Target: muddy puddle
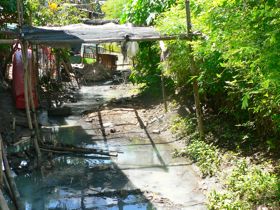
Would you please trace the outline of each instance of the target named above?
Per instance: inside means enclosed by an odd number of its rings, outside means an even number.
[[[107,157],[100,155],[89,155],[85,156],[81,155],[66,155],[60,154],[49,157],[42,170],[28,174],[23,174],[16,177],[16,181],[26,210],[57,210],[116,209],[125,209],[129,210],[138,209],[154,209],[153,205],[146,198],[129,180],[125,174],[121,171],[115,163],[114,157]],[[127,89],[120,89],[116,90],[109,85],[100,85],[96,86],[87,86],[82,87],[78,94],[78,103],[66,104],[72,108],[73,114],[68,117],[57,117],[49,118],[50,126],[54,133],[58,142],[91,148],[99,148],[105,150],[111,149],[109,143],[100,137],[97,129],[92,129],[92,125],[84,121],[81,116],[82,112],[93,108],[114,98],[119,98],[128,95]],[[114,150],[119,148],[115,145],[113,145]]]
[[[165,126],[157,125],[160,127],[145,126],[148,121],[155,121],[152,118],[161,116],[147,115],[147,109],[136,109],[122,107],[127,104],[117,104],[112,107],[105,107],[98,109],[99,105],[114,98],[118,99],[132,95],[130,91],[133,87],[106,85],[99,85],[82,87],[77,96],[78,103],[66,104],[72,108],[72,115],[67,117],[49,117],[49,129],[53,129],[53,134],[58,143],[74,145],[86,148],[94,148],[119,154],[116,156],[104,156],[95,154],[87,155],[71,155],[59,154],[47,155],[43,170],[29,174],[23,174],[16,177],[17,184],[25,205],[25,210],[56,210],[125,209],[129,210],[138,209],[179,209],[206,210],[205,197],[200,188],[200,178],[194,170],[190,161],[184,158],[172,158],[174,139],[167,134],[153,132],[154,129],[159,130]],[[88,114],[87,110],[95,110]]]

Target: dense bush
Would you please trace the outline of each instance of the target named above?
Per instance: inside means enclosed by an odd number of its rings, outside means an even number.
[[[279,134],[280,124],[280,115],[279,111],[280,99],[280,70],[279,54],[280,40],[280,26],[279,15],[280,13],[279,2],[273,0],[267,1],[252,0],[248,1],[243,0],[235,1],[218,0],[212,1],[201,0],[197,1],[192,1],[192,13],[194,29],[202,32],[203,36],[198,38],[192,42],[195,60],[200,69],[199,82],[200,80],[200,91],[205,94],[208,103],[213,102],[210,104],[219,110],[217,111],[233,116],[236,122],[245,124],[249,122],[253,123],[255,130],[258,130],[259,136],[272,138]],[[168,62],[170,69],[171,75],[175,75],[179,85],[191,79],[191,77],[188,73],[187,60],[188,53],[184,44],[180,41],[169,41],[167,43],[173,55],[169,57]],[[184,33],[186,30],[184,26],[185,18],[184,0],[179,0],[176,5],[162,15],[158,20],[157,25],[160,30],[165,33]]]

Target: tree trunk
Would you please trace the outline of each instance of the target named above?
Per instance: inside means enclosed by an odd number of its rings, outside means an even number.
[[[189,40],[189,52],[190,68],[192,75],[195,77],[193,81],[193,87],[195,103],[196,110],[196,114],[198,125],[198,129],[201,141],[202,140],[204,140],[204,134],[203,119],[203,115],[200,101],[199,92],[199,88],[198,84],[197,77],[199,74],[199,72],[194,60],[193,53],[193,49],[191,43],[193,40],[192,28],[191,19],[190,8],[190,4],[189,0],[187,0],[185,1],[186,11],[186,15],[187,29]]]

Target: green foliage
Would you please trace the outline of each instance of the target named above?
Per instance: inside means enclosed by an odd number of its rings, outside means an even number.
[[[147,87],[155,86],[159,86],[160,80],[161,71],[160,60],[160,51],[157,44],[154,42],[142,42],[139,46],[139,51],[135,59],[135,66],[133,70],[130,78],[133,82],[140,83],[145,83]],[[121,19],[122,23],[128,22],[132,23],[136,25],[153,25],[155,18],[162,12],[168,9],[173,4],[177,1],[173,0],[155,0],[151,1],[147,0],[127,0],[127,3],[123,11]]]
[[[190,135],[194,134],[196,129],[196,122],[195,124],[196,119],[194,118],[189,118],[177,117],[175,118],[174,118],[171,124],[171,128],[170,128],[172,133],[175,134],[179,138],[183,138]]]
[[[9,23],[13,23],[17,22],[17,12],[16,1],[12,0],[1,0],[0,5],[3,9],[4,10],[0,11],[0,29],[4,24]]]
[[[198,45],[198,56],[205,60],[206,55],[209,59],[213,53],[220,56],[217,60],[211,59],[215,72],[219,76],[210,78],[213,68],[207,68],[204,63],[201,66],[205,72],[200,79],[204,83],[206,91],[210,86],[205,82],[208,81],[211,85],[220,86],[219,91],[224,88],[224,94],[227,101],[227,106],[222,108],[228,113],[237,112],[241,115],[242,109],[247,111],[247,119],[236,115],[237,119],[249,120],[249,116],[254,118],[256,126],[263,129],[266,135],[276,130],[277,126],[273,118],[274,114],[279,115],[280,95],[279,64],[277,57],[279,54],[277,49],[280,45],[280,40],[275,37],[280,37],[279,26],[280,28],[279,15],[280,10],[276,1],[222,1],[224,0],[210,2],[202,0],[197,2],[194,7],[195,21],[196,26],[205,33],[209,38],[205,43]]]
[[[162,64],[166,70],[165,74],[173,79],[177,85],[180,87],[184,86],[187,82],[191,80],[191,74],[189,70],[189,49],[187,41],[177,40],[165,41],[165,44],[169,51],[169,55],[165,61]],[[178,34],[185,33],[186,31],[185,5],[182,0],[180,2],[165,12],[157,19],[156,24],[158,29],[164,34]]]
[[[139,83],[144,83],[148,86],[152,86],[160,83],[160,77],[161,71],[158,65],[160,61],[159,50],[157,46],[152,42],[143,42],[139,43],[139,51],[134,61],[135,65],[132,71],[130,78],[132,82]]]
[[[235,118],[236,122],[240,122],[245,123],[249,121],[254,123],[256,128],[264,130],[260,134],[263,138],[279,134],[280,109],[279,111],[280,99],[280,74],[279,70],[280,66],[279,58],[280,36],[280,26],[279,15],[280,11],[279,2],[273,0],[269,1],[257,1],[259,0],[247,1],[243,0],[239,1],[214,0],[216,1],[199,0],[197,1],[191,1],[192,13],[192,18],[194,31],[201,31],[204,36],[191,43],[194,50],[194,58],[200,70],[199,78],[200,92],[213,101],[218,101],[221,103],[216,103],[214,108]],[[189,80],[191,75],[188,71],[188,55],[187,48],[184,41],[174,41],[170,42],[166,42],[171,53],[166,64],[170,70],[166,73],[171,75],[177,82],[177,86],[184,86]],[[171,9],[161,15],[157,21],[157,26],[163,33],[172,34],[184,33],[186,31],[185,26],[185,9],[183,0],[178,0],[176,5],[172,6]]]
[[[70,4],[65,3],[64,4],[62,0],[55,0],[50,3],[50,1],[47,5],[43,4],[42,4],[40,0],[26,0],[26,6],[28,15],[31,19],[33,25],[37,26],[39,25],[43,26],[47,25],[56,26],[72,24],[78,23],[80,22],[82,18],[86,17],[86,14]]]
[[[235,166],[230,175],[226,179],[226,191],[222,193],[214,191],[211,192],[209,196],[209,203],[208,205],[209,209],[237,209],[254,209],[258,206],[274,207],[279,207],[280,203],[279,202],[280,197],[279,180],[276,175],[271,172],[267,171],[264,166],[256,165],[251,165],[247,163],[243,158],[235,163]]]
[[[190,158],[196,162],[199,168],[204,176],[210,175],[211,176],[215,175],[219,169],[220,165],[220,160],[219,151],[216,146],[209,144],[205,143],[204,141],[198,140],[193,140],[185,149],[185,154]]]
[[[96,62],[96,59],[90,58],[83,58],[82,61],[82,63],[87,64],[92,64]]]
[[[177,1],[175,0],[128,0],[124,10],[123,14],[121,19],[123,23],[128,22],[138,25],[152,25],[157,15],[169,8],[171,8],[169,7]]]
[[[122,17],[124,7],[128,0],[107,0],[102,6],[102,10],[105,14],[105,19],[120,19],[121,15]]]

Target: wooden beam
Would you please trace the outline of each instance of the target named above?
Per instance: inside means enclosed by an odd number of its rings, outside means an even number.
[[[31,36],[32,37],[26,37],[26,40],[33,44],[37,44],[56,45],[67,45],[85,43],[94,43],[98,44],[102,43],[119,42],[127,40],[128,41],[156,41],[163,40],[161,41],[174,40],[187,40],[190,38],[185,34],[181,34],[183,35],[164,36],[160,36],[140,37],[132,37],[114,38],[109,38],[105,39],[101,38],[91,39],[67,39],[63,40],[47,39],[41,40]]]
[[[14,44],[19,41],[16,39],[0,39],[0,44]]]

